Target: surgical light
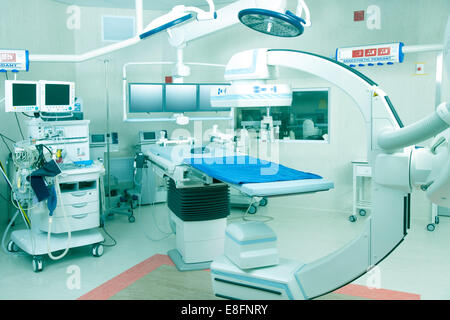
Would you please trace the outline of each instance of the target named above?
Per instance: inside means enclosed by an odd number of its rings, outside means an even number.
[[[252,29],[263,33],[280,37],[295,37],[300,35],[304,32],[304,28],[301,22],[306,23],[303,19],[296,16],[289,11],[285,14],[279,13],[274,11],[262,9],[245,9],[240,11],[238,17],[243,24]]]
[[[309,10],[303,0],[299,0],[297,11],[297,15],[288,10],[283,13],[284,10],[280,11],[269,10],[267,9],[252,8],[241,10],[238,15],[239,20],[248,27],[259,32],[270,35],[281,37],[295,37],[303,34],[305,25],[306,27],[311,26]],[[300,17],[303,11],[305,8],[306,20]]]

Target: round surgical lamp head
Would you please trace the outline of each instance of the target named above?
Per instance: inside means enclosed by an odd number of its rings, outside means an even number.
[[[305,20],[288,11],[284,14],[279,12],[263,9],[251,8],[242,10],[239,12],[238,17],[243,24],[252,29],[266,34],[281,37],[295,37],[301,35],[304,31],[304,24],[306,24]]]

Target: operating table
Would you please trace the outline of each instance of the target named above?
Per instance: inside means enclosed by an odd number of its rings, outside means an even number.
[[[178,187],[215,183],[219,182],[224,183],[251,197],[267,197],[326,191],[334,187],[334,183],[314,174],[295,170],[273,162],[258,159],[244,155],[225,153],[219,148],[212,148],[204,147],[196,148],[190,145],[182,145],[167,147],[163,147],[155,145],[149,149],[146,155],[159,169],[161,174],[173,179]]]
[[[207,147],[196,147],[191,145],[160,146],[156,145],[149,148],[145,154],[154,166],[156,174],[168,180],[168,206],[170,210],[170,219],[176,226],[177,248],[168,252],[177,267],[181,271],[190,270],[207,269],[213,259],[223,254],[227,219],[230,212],[230,203],[229,188],[233,188],[257,201],[261,198],[326,191],[334,188],[334,183],[318,175],[289,168],[279,164],[228,151],[221,148]]]

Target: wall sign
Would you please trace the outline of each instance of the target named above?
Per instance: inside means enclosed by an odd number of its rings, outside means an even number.
[[[336,55],[335,59],[340,62],[352,67],[376,66],[391,65],[395,63],[401,63],[404,59],[404,55],[402,51],[403,43],[397,43],[381,44],[364,46],[340,48],[336,49]]]

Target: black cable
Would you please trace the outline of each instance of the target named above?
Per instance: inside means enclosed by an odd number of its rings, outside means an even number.
[[[4,136],[2,135],[0,135],[0,137],[4,143],[10,154],[12,154],[12,152],[7,143],[5,140]]]
[[[14,143],[15,143],[17,142],[12,139],[1,133],[0,132],[0,136],[1,136]]]
[[[36,117],[28,115],[24,112],[22,112],[22,116],[23,115],[29,118],[34,118]]]
[[[43,153],[43,149],[44,145],[40,144],[36,145],[35,146],[35,147],[38,152],[38,160],[36,161],[36,165],[39,169],[40,168],[46,163],[45,157]]]
[[[17,114],[18,113],[14,113],[18,127],[23,141],[24,139],[25,141],[25,138],[22,131],[19,120]]]
[[[117,241],[108,233],[105,227],[104,221],[103,224],[102,228],[105,233],[113,242],[113,244],[107,244],[103,243],[106,241],[105,239],[102,243],[102,245],[108,247],[112,247],[116,245],[117,245]]]
[[[52,150],[47,146],[45,144],[41,144],[46,150],[47,148],[47,152],[48,150],[50,154],[52,154]]]

